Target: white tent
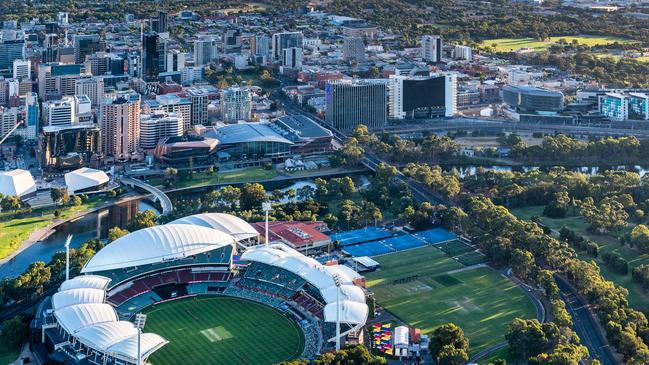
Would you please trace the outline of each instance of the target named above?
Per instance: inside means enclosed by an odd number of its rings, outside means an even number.
[[[84,167],[68,173],[64,175],[66,185],[70,194],[74,194],[79,191],[100,186],[108,183],[109,179],[104,171]]]
[[[80,304],[97,303],[104,303],[106,295],[104,290],[100,289],[84,288],[76,288],[74,289],[66,290],[55,293],[52,297],[53,310],[59,310],[74,305]]]
[[[33,178],[29,171],[18,169],[15,170],[0,172],[0,193],[6,196],[16,196],[21,197],[36,192],[37,188]]]

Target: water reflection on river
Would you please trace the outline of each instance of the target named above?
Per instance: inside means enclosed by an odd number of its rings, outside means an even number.
[[[109,229],[115,226],[124,228],[127,223],[136,212],[151,209],[158,212],[148,200],[138,199],[122,203],[84,216],[73,221],[64,223],[58,227],[56,231],[44,240],[38,242],[24,250],[7,263],[0,265],[0,278],[12,278],[17,276],[27,269],[31,263],[39,261],[49,262],[55,253],[62,250],[67,235],[72,233],[73,237],[71,247],[79,247],[84,241],[95,238],[105,238]]]

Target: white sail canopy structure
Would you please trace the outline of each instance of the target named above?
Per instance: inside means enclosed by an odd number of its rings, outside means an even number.
[[[186,224],[205,227],[215,229],[222,232],[228,233],[234,237],[239,241],[251,238],[257,237],[259,234],[252,225],[240,218],[229,214],[221,213],[203,213],[184,217],[173,221],[169,224]]]
[[[98,252],[82,269],[82,273],[87,273],[125,268],[141,265],[158,263],[174,259],[179,259],[220,248],[235,243],[235,238],[228,234],[211,228],[182,224],[167,224],[143,229],[133,232],[114,241]]]

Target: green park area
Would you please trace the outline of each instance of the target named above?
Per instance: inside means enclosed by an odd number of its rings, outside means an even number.
[[[495,45],[496,52],[510,52],[518,50],[522,48],[531,48],[537,51],[544,51],[561,40],[563,39],[566,43],[570,44],[575,40],[581,45],[585,45],[590,47],[597,46],[603,46],[615,43],[626,44],[634,43],[637,41],[617,37],[599,36],[584,36],[566,36],[550,37],[545,40],[540,40],[532,38],[504,38],[485,40],[480,44],[493,50]]]
[[[470,342],[470,353],[474,354],[488,347],[504,341],[504,336],[508,324],[515,318],[534,318],[536,313],[534,305],[518,286],[490,268],[481,266],[473,267],[466,267],[440,249],[433,247],[424,247],[376,257],[373,258],[381,264],[381,269],[367,275],[367,286],[374,293],[378,304],[409,325],[419,328],[425,333],[430,333],[438,326],[451,322],[462,328]]]
[[[582,251],[578,251],[580,258],[586,260],[595,260],[599,267],[602,275],[607,279],[629,290],[628,300],[631,306],[639,310],[645,311],[649,311],[649,294],[637,283],[633,281],[630,273],[634,267],[644,264],[649,264],[649,254],[643,254],[627,246],[623,246],[615,235],[611,234],[594,234],[588,230],[589,225],[585,218],[580,215],[569,216],[565,218],[555,219],[543,216],[543,206],[534,206],[522,208],[512,209],[511,213],[520,218],[529,220],[533,217],[539,217],[541,222],[550,228],[557,231],[565,227],[575,232],[596,243],[599,247],[599,257],[595,258]],[[606,252],[613,252],[618,254],[623,258],[628,261],[629,267],[629,275],[624,275],[617,272],[605,265],[601,258],[601,254]]]
[[[232,170],[221,172],[212,172],[214,173],[202,172],[194,173],[190,178],[179,173],[174,185],[170,187],[166,187],[163,177],[154,178],[149,180],[148,183],[161,188],[170,189],[176,189],[208,185],[235,183],[256,182],[270,180],[277,176],[277,172],[273,169],[269,170],[262,167],[251,168]]]
[[[104,197],[95,197],[88,200],[77,206],[72,206],[68,205],[64,206],[40,208],[35,209],[30,213],[24,213],[20,218],[11,218],[16,214],[10,213],[4,213],[0,214],[0,259],[7,257],[19,248],[23,241],[27,240],[32,233],[38,230],[46,227],[58,220],[64,220],[89,210],[99,207],[108,200]],[[59,215],[57,219],[55,213],[58,209]]]

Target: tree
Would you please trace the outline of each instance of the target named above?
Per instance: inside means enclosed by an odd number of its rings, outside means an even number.
[[[8,320],[3,323],[3,331],[2,340],[13,346],[19,346],[23,344],[27,339],[29,334],[29,329],[28,325],[22,315],[17,315]]]
[[[67,203],[69,199],[68,189],[65,187],[55,187],[50,190],[50,195],[55,204],[63,203]]]
[[[535,356],[548,349],[551,340],[546,336],[546,332],[550,333],[557,326],[551,323],[543,324],[539,323],[537,319],[527,320],[516,318],[509,325],[505,337],[509,344],[509,351],[512,356],[517,359],[526,359],[530,357]]]
[[[71,200],[72,200],[72,204],[75,206],[81,206],[82,204],[82,198],[76,195],[74,196],[73,196]]]
[[[528,251],[517,248],[513,250],[510,260],[511,267],[513,272],[515,276],[526,282],[530,282],[533,280],[536,273],[534,272],[536,265],[532,253]]]
[[[267,194],[262,184],[256,183],[247,183],[243,185],[241,190],[240,203],[241,209],[246,210],[257,208],[261,208],[261,203],[267,201]]]
[[[177,180],[178,170],[174,168],[170,167],[164,170],[164,182],[165,186],[170,187],[175,186]]]
[[[431,336],[429,347],[432,356],[437,360],[440,365],[444,364],[455,365],[464,364],[468,359],[467,355],[469,347],[469,343],[461,328],[452,323],[448,323],[436,328],[433,332]],[[454,362],[464,358],[465,355],[467,357],[461,362]]]
[[[137,212],[133,217],[127,224],[127,230],[131,232],[137,231],[137,230],[154,226],[156,225],[156,214],[151,210],[146,210],[142,212]]]
[[[7,196],[0,200],[0,206],[3,212],[4,211],[11,211],[15,212],[21,208],[22,204],[22,202],[20,198],[16,196],[10,195],[11,196]]]
[[[108,243],[112,242],[128,234],[130,232],[129,231],[116,226],[111,228],[108,231],[108,238],[107,236]]]
[[[462,349],[458,349],[451,345],[444,345],[437,355],[437,365],[465,365],[469,358],[466,350]]]
[[[48,283],[51,277],[51,269],[46,266],[44,262],[39,261],[39,262],[32,263],[26,271],[15,279],[13,283],[14,288],[20,297],[27,298],[39,296],[43,294],[45,285]]]

